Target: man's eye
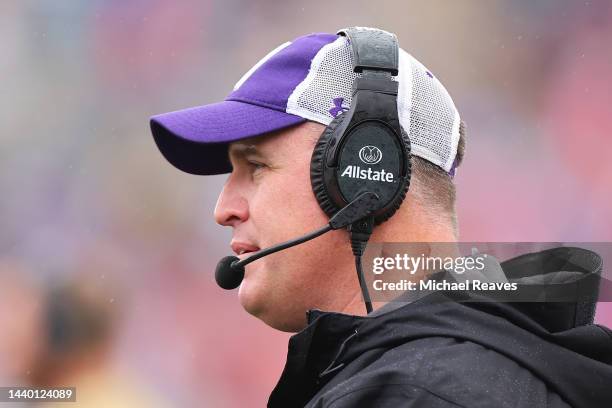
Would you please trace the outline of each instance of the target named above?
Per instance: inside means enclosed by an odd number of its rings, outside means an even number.
[[[253,170],[259,170],[263,169],[268,166],[264,165],[263,163],[251,160],[250,161],[249,159],[248,164]]]

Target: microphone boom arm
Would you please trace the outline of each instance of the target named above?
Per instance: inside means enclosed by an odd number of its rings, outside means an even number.
[[[276,252],[305,242],[315,238],[333,229],[329,224],[311,233],[295,239],[291,240],[285,242],[263,250],[257,252],[249,257],[232,264],[233,267],[238,267],[243,266],[262,257]]]
[[[372,192],[364,192],[347,205],[340,210],[332,217],[327,225],[315,231],[303,236],[259,251],[242,260],[236,262],[232,262],[231,267],[241,267],[250,263],[262,257],[290,247],[295,246],[315,238],[331,230],[336,230],[347,226],[369,215],[374,211],[379,200],[378,195]]]

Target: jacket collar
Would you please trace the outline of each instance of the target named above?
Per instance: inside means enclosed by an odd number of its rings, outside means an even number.
[[[292,401],[290,406],[303,406],[323,383],[327,381],[331,374],[344,365],[338,362],[348,344],[357,336],[364,322],[368,318],[331,312],[325,312],[318,310],[308,310],[307,315],[308,326],[290,338],[288,346],[288,353],[285,367],[278,383],[270,396],[268,406],[288,406],[288,401]]]

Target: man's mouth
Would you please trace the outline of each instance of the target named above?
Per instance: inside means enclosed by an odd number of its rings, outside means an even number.
[[[233,251],[236,255],[240,257],[240,256],[253,252],[259,251],[261,249],[255,245],[245,242],[236,241],[232,241],[230,245]]]

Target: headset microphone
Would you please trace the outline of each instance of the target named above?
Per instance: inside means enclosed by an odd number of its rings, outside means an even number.
[[[321,228],[303,236],[259,251],[245,259],[241,260],[235,256],[227,256],[220,260],[215,271],[215,278],[217,283],[221,288],[229,290],[234,289],[239,286],[243,279],[245,270],[244,266],[256,260],[273,253],[295,246],[313,239],[327,232],[349,226],[367,217],[378,208],[379,198],[377,194],[370,192],[364,192],[335,214],[327,225]]]

